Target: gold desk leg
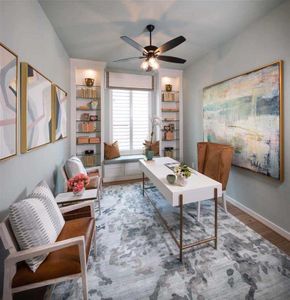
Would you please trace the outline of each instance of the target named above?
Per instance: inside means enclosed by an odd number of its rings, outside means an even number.
[[[145,193],[145,176],[143,171],[142,173],[142,179],[143,193],[143,197]]]
[[[214,245],[215,249],[217,249],[217,245],[218,225],[217,221],[218,217],[218,191],[216,187],[214,190],[214,194],[215,210],[215,241]]]
[[[179,245],[180,255],[180,262],[182,262],[183,258],[183,195],[179,195],[179,200],[180,216],[180,241]]]

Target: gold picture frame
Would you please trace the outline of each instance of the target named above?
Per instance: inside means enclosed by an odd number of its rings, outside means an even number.
[[[245,153],[249,156],[249,160],[245,161],[245,157],[239,158],[235,157],[236,151],[233,160],[233,165],[259,174],[262,174],[280,181],[284,181],[284,122],[283,99],[283,61],[279,60],[270,64],[260,67],[248,72],[227,79],[206,87],[203,90],[204,137],[205,141],[230,144],[234,146],[235,150],[242,154],[243,148],[236,144],[241,144],[241,137],[244,133],[245,140],[243,144],[247,146],[251,142],[256,143],[252,148],[258,150],[264,148],[255,141],[254,134],[262,142],[267,135],[267,128],[272,128],[275,123],[275,135],[273,141],[268,141],[274,145],[275,152],[263,152],[251,155],[247,148]],[[250,128],[251,123],[249,119],[240,122],[237,125],[233,120],[232,124],[228,124],[224,116],[229,115],[228,108],[235,105],[239,108],[239,114],[243,113],[242,111],[247,103],[251,101],[251,96],[255,103],[250,104],[256,109],[251,111],[253,115],[253,119],[258,116],[256,127]],[[275,167],[264,166],[259,158],[268,155],[269,159],[278,156],[279,162],[274,161]],[[273,114],[275,110],[275,116],[272,118],[266,116]],[[252,141],[247,140],[251,136],[252,134]],[[248,119],[250,114],[246,115]],[[243,134],[239,131],[243,130]],[[229,127],[233,128],[234,132]],[[219,112],[222,112],[222,116]]]
[[[25,153],[51,143],[52,139],[52,98],[51,89],[52,83],[49,79],[28,63],[22,62],[20,66],[21,68],[21,153]]]
[[[65,91],[56,84],[52,84],[51,90],[52,96],[52,106],[51,110],[52,114],[52,131],[51,129],[52,137],[52,142],[55,142],[67,138],[68,134],[67,135],[68,129],[68,120],[67,116],[68,110],[67,104],[68,102],[67,95],[68,95],[66,91]]]
[[[16,156],[18,152],[17,148],[18,148],[17,136],[18,132],[18,64],[18,55],[16,54],[2,43],[0,43],[0,69],[1,73],[0,80],[0,144],[0,161],[2,161]],[[15,68],[15,72],[13,80],[10,80],[9,77],[14,73],[13,68]],[[5,136],[8,136],[8,141],[4,140]],[[6,86],[6,82],[9,82],[9,86]],[[12,133],[10,128],[12,125]],[[10,138],[14,133],[14,137]],[[1,114],[4,118],[2,120]],[[5,131],[9,131],[8,133]]]

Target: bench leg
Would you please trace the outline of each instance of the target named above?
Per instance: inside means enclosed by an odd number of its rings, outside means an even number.
[[[93,240],[94,246],[93,244],[94,252],[94,257],[96,260],[97,256],[97,251],[96,236],[96,232],[95,230]]]

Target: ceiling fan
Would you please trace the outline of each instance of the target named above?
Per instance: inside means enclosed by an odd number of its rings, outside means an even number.
[[[154,70],[158,69],[159,65],[157,60],[173,63],[185,64],[186,60],[181,58],[170,56],[160,55],[163,53],[172,49],[176,47],[182,43],[186,40],[182,35],[169,41],[159,47],[152,45],[152,33],[156,26],[150,24],[146,26],[146,27],[149,32],[150,36],[150,45],[143,47],[139,44],[130,38],[126,36],[121,36],[121,39],[142,53],[142,56],[127,58],[116,60],[113,62],[118,62],[127,61],[135,59],[143,59],[141,66],[142,69],[148,72]]]

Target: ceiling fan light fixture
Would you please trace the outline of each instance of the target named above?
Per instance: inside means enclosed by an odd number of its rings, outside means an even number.
[[[147,70],[149,66],[149,64],[147,60],[144,60],[141,65],[140,68],[144,70],[144,71],[148,71]]]
[[[158,69],[159,67],[159,65],[155,57],[151,57],[148,61],[150,67],[154,70]]]

